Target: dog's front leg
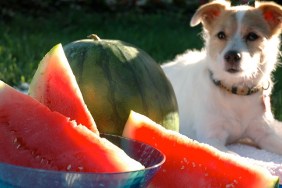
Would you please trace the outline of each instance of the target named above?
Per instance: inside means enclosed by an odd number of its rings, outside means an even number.
[[[282,155],[282,122],[278,122],[277,120],[274,120],[272,121],[260,126],[256,126],[256,128],[252,130],[251,134],[251,138],[257,143],[259,147],[265,150]]]
[[[207,129],[204,131],[198,131],[197,137],[199,142],[205,143],[218,149],[224,152],[230,152],[226,146],[226,141],[228,137],[228,133],[222,129],[216,130],[218,129],[214,128],[212,129]]]

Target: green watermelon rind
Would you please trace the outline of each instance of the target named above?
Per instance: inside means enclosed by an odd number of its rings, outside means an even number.
[[[171,85],[159,65],[144,51],[130,44],[116,40],[102,40],[96,41],[89,39],[85,39],[70,43],[64,46],[64,50],[73,71],[77,79],[81,91],[91,114],[95,117],[95,121],[100,132],[121,135],[130,110],[133,110],[146,115],[155,121],[159,123],[168,129],[179,131],[179,122],[178,109],[175,95]]]

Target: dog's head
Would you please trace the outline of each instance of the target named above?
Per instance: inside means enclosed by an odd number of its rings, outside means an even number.
[[[228,3],[221,1],[214,1],[200,7],[193,16],[191,22],[191,26],[195,26],[202,22],[205,33],[207,56],[210,62],[209,67],[213,73],[215,78],[217,79],[233,85],[238,85],[242,84],[250,86],[258,84],[264,79],[269,79],[270,75],[276,64],[279,51],[279,36],[282,30],[282,8],[278,4],[267,2],[256,3],[256,7],[253,7],[245,5],[232,7]]]

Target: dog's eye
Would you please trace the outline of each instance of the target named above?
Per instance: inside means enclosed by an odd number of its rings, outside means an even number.
[[[226,38],[226,34],[222,31],[220,31],[217,35],[218,39],[223,40],[227,39]]]
[[[251,32],[247,34],[245,38],[247,41],[254,41],[258,39],[259,37],[256,33],[252,32]]]

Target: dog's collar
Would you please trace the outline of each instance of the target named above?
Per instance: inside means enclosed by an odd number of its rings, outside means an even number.
[[[263,90],[267,90],[270,86],[270,85],[269,81],[268,84],[267,88],[264,88],[263,85],[253,86],[255,87],[241,86],[233,86],[229,87],[225,85],[219,80],[214,79],[212,71],[209,70],[210,76],[211,79],[213,83],[217,86],[218,86],[223,89],[233,94],[240,95],[250,95],[258,92]]]

